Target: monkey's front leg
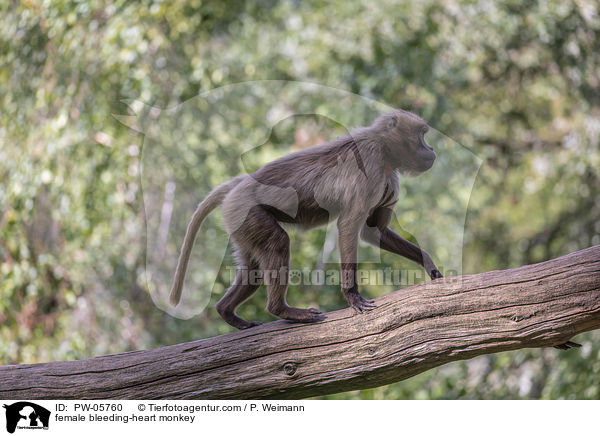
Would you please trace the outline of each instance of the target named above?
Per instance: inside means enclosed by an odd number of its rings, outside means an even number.
[[[361,236],[364,240],[387,251],[407,258],[423,266],[429,276],[432,280],[443,277],[428,253],[416,245],[398,235],[389,226],[393,212],[390,207],[378,207],[371,215],[362,227]]]
[[[393,230],[387,227],[381,232],[380,248],[389,251],[407,258],[422,265],[432,280],[443,277],[439,270],[428,253],[416,245],[396,234]]]
[[[372,310],[375,306],[374,301],[363,298],[359,293],[356,277],[357,261],[358,238],[361,220],[356,216],[352,215],[338,218],[338,225],[339,243],[341,266],[341,288],[344,296],[350,307],[359,313],[361,313],[366,310]]]

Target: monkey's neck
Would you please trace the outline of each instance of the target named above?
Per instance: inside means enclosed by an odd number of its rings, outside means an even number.
[[[384,165],[384,171],[386,178],[390,176],[390,175],[394,170],[394,168],[387,162],[385,162]]]

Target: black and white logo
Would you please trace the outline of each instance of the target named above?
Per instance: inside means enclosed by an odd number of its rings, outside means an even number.
[[[51,412],[45,408],[34,403],[25,401],[21,401],[8,405],[4,404],[6,419],[6,430],[10,433],[14,433],[16,429],[48,429],[50,416]]]

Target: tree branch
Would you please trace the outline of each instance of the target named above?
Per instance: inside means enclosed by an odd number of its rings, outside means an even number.
[[[296,324],[280,321],[217,337],[144,351],[137,351],[83,360],[0,367],[0,396],[16,399],[229,399],[300,398],[379,386],[405,379],[442,364],[485,354],[531,347],[547,347],[564,343],[576,334],[600,327],[600,245],[552,260],[510,270],[436,280],[397,291],[376,300],[377,309],[360,315],[348,309],[328,313],[324,321],[314,324]]]

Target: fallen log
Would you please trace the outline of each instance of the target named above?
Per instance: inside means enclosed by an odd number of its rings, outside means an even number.
[[[379,386],[402,380],[443,364],[484,354],[534,347],[548,347],[563,344],[578,333],[600,328],[600,246],[594,246],[556,259],[515,269],[441,279],[405,288],[377,299],[375,310],[361,314],[345,309],[327,313],[323,321],[313,324],[297,324],[280,320],[246,330],[201,340],[153,349],[98,357],[84,360],[0,366],[0,397],[15,399],[245,399],[300,398]]]

